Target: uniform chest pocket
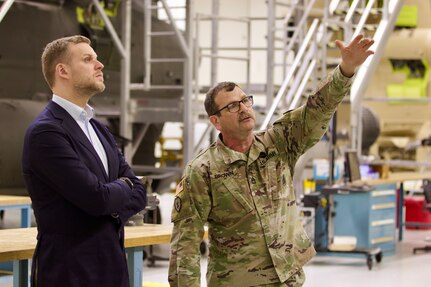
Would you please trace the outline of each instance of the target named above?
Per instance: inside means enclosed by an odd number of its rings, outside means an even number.
[[[268,180],[267,181],[267,188],[268,192],[273,200],[287,199],[289,196],[288,180],[286,177],[286,169],[284,165],[279,161],[273,160],[269,160],[266,165],[266,172]]]
[[[246,187],[241,188],[233,179],[224,180],[215,191],[213,195],[213,204],[209,219],[213,221],[213,223],[222,225],[226,227],[229,227],[233,226],[246,218],[248,214],[251,214],[254,209],[252,203],[247,198],[248,188]]]

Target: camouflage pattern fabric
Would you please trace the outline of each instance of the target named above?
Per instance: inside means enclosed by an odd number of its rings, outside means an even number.
[[[204,234],[204,225],[208,224],[209,246],[207,285],[211,287],[286,286],[302,286],[304,279],[302,267],[315,255],[315,251],[299,220],[292,180],[295,163],[304,152],[318,142],[327,129],[330,120],[339,103],[350,88],[351,80],[343,76],[337,67],[300,108],[287,112],[265,131],[256,132],[254,140],[248,154],[237,152],[226,147],[220,139],[199,154],[187,165],[182,179],[177,188],[172,212],[173,232],[171,239],[171,252],[169,272],[169,282],[171,286],[189,287],[200,286],[200,255],[199,246]]]
[[[291,276],[289,279],[282,283],[266,284],[262,285],[258,285],[256,286],[263,287],[300,287],[304,284],[305,280],[305,275],[302,269]]]

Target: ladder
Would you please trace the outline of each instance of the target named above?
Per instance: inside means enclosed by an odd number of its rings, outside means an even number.
[[[199,47],[200,39],[200,31],[202,24],[210,22],[211,26],[210,33],[211,47],[200,47],[200,49],[196,49],[194,56],[195,72],[193,76],[195,80],[194,91],[195,99],[200,93],[204,93],[219,81],[218,77],[219,67],[219,60],[228,61],[239,62],[245,65],[246,78],[244,83],[239,83],[247,94],[250,93],[251,87],[250,79],[251,49],[251,24],[252,20],[248,17],[231,17],[220,15],[219,10],[219,0],[211,0],[211,14],[203,14],[197,13],[194,19],[195,25],[195,47]],[[246,32],[245,46],[221,46],[219,43],[219,27],[221,22],[235,22],[245,28]],[[208,121],[206,112],[202,111],[202,107],[196,107],[196,111],[198,119],[205,119],[206,127],[200,136],[197,143],[194,148],[195,155],[203,145],[207,138],[214,138],[217,132],[211,123]],[[199,69],[198,65],[203,58],[210,58],[210,80],[209,87],[205,87],[200,83],[199,74]],[[232,51],[237,51],[241,52],[241,56],[233,56],[228,53]]]
[[[132,122],[140,122],[148,125],[152,122],[157,122],[176,121],[183,122],[184,127],[183,132],[184,141],[183,150],[183,154],[184,162],[188,162],[191,158],[193,154],[193,124],[191,100],[192,92],[192,60],[193,51],[190,28],[192,27],[190,13],[191,6],[189,0],[184,0],[184,5],[172,6],[165,0],[154,1],[150,0],[144,0],[144,44],[143,55],[144,63],[143,82],[130,84],[130,91],[146,91],[150,96],[153,91],[164,91],[166,95],[171,94],[175,96],[165,96],[163,100],[159,97],[150,99],[147,98],[143,104],[138,97],[133,103],[132,115],[133,114]],[[152,72],[155,68],[154,66],[164,64],[177,65],[182,65],[181,83],[157,84],[152,82]],[[179,57],[156,56],[158,51],[154,51],[152,43],[158,39],[167,37],[177,39],[183,56]],[[161,12],[165,13],[168,24],[161,28],[154,27],[152,19],[153,15]],[[175,18],[174,10],[181,11],[184,16],[180,18]],[[179,25],[180,21],[184,23],[183,27],[184,33],[180,30]],[[162,5],[153,5],[153,3],[157,3]]]

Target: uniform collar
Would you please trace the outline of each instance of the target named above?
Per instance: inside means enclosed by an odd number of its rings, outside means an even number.
[[[221,138],[221,134],[219,134],[216,143],[217,148],[225,164],[229,165],[237,161],[245,161],[248,165],[254,162],[258,158],[260,157],[262,153],[266,154],[265,151],[265,147],[261,141],[255,136],[253,142],[251,146],[248,154],[241,153],[231,149],[226,146],[223,142]]]

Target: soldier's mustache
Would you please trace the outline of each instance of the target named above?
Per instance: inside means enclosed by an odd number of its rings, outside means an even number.
[[[240,119],[240,121],[245,119],[248,118],[253,118],[251,114],[245,112],[241,112],[243,113],[240,113],[239,121]]]

